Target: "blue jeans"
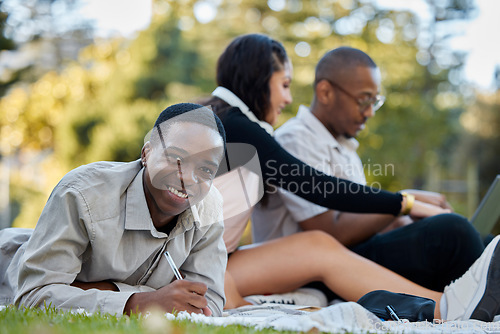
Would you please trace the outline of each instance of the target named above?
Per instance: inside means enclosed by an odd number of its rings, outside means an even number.
[[[411,224],[383,234],[377,234],[366,241],[350,248],[354,252],[395,272],[424,287],[437,291],[443,291],[446,285],[463,275],[480,255],[484,249],[484,244],[482,238],[473,226],[462,216],[455,214],[443,214],[420,220]],[[330,291],[321,282],[314,282],[306,286],[317,288],[326,293],[329,300],[338,297]]]

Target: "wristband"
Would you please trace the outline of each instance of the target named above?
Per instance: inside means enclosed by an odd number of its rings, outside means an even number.
[[[406,199],[404,208],[402,208],[400,215],[407,215],[410,213],[413,206],[415,200],[415,196],[406,192],[401,192],[401,195]]]

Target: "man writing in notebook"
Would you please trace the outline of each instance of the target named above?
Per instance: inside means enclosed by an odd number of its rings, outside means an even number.
[[[389,215],[371,214],[358,214],[334,211],[315,205],[287,192],[281,190],[269,195],[267,204],[258,206],[252,216],[254,242],[259,242],[303,231],[317,229],[327,232],[357,253],[378,263],[428,288],[441,291],[448,282],[462,275],[481,253],[484,247],[478,234],[463,217],[455,214],[447,214],[431,217],[414,222],[410,216],[394,217]],[[343,47],[328,52],[317,64],[314,86],[314,97],[310,107],[300,106],[297,116],[288,121],[275,132],[275,139],[292,154],[326,173],[364,184],[366,181],[361,161],[356,152],[359,143],[354,139],[385,100],[379,95],[381,80],[380,70],[368,55],[357,49]],[[411,191],[416,199],[447,208],[448,204],[444,196],[433,192]]]

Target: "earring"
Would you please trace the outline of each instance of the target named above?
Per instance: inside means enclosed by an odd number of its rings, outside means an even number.
[[[145,168],[146,166],[146,161],[144,158],[142,161],[142,164]]]

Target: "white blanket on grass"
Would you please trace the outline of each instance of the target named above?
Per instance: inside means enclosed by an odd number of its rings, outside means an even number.
[[[306,311],[303,307],[290,305],[268,304],[256,306],[246,306],[224,312],[223,317],[207,317],[203,315],[181,312],[175,316],[167,313],[167,319],[188,319],[194,322],[220,326],[224,326],[236,324],[260,329],[269,328],[282,331],[286,330],[291,331],[306,332],[317,329],[321,332],[330,333],[420,333],[424,334],[435,333],[471,334],[500,333],[500,322],[494,322],[488,323],[475,320],[445,322],[440,324],[427,322],[405,322],[383,321],[357,303],[349,302],[344,302],[314,311]]]

